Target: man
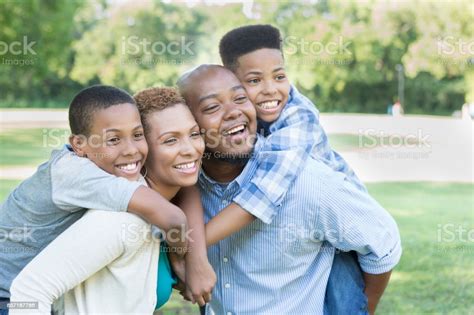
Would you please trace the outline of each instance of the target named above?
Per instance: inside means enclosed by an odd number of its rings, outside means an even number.
[[[400,238],[396,224],[388,213],[367,194],[356,189],[346,180],[344,175],[333,171],[322,163],[309,158],[302,171],[278,207],[276,216],[268,225],[257,219],[245,228],[208,249],[209,259],[218,277],[212,300],[206,311],[218,314],[266,313],[307,314],[322,314],[327,283],[336,248],[346,251],[353,250],[357,252],[366,285],[365,291],[369,299],[369,310],[372,314],[390,278],[390,272],[398,262],[401,254]],[[203,65],[184,76],[179,83],[181,91],[199,125],[205,133],[206,151],[203,161],[203,169],[199,181],[206,222],[229,204],[242,187],[250,181],[258,164],[272,158],[271,154],[259,154],[265,138],[256,135],[256,113],[242,85],[232,72],[220,66],[212,65]],[[365,312],[366,305],[360,297],[354,297],[356,306],[360,302],[360,311]]]

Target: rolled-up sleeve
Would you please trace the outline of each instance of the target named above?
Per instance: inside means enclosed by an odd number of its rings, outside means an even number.
[[[325,241],[331,243],[334,247],[344,251],[356,251],[361,268],[364,272],[372,274],[379,274],[387,272],[393,269],[399,261],[402,253],[400,234],[396,223],[390,214],[367,193],[358,189],[347,181],[343,176],[334,175],[327,178],[320,193],[321,197],[316,226],[321,231]]]

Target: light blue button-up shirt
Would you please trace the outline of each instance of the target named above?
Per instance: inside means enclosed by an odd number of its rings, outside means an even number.
[[[368,273],[379,274],[391,270],[399,261],[401,254],[401,247],[398,229],[392,217],[372,198],[349,182],[344,174],[333,170],[320,161],[308,159],[302,171],[286,194],[274,218],[269,225],[257,220],[245,228],[208,249],[208,256],[217,276],[217,283],[213,292],[213,298],[207,309],[207,313],[230,314],[322,314],[326,286],[334,256],[335,248],[356,251],[362,270]],[[251,179],[257,167],[258,156],[263,144],[262,138],[258,138],[253,155],[239,176],[230,183],[218,183],[201,171],[199,181],[206,222],[231,202],[233,198]]]

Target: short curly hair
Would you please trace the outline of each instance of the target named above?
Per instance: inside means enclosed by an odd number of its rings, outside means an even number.
[[[147,133],[151,130],[147,120],[147,117],[151,114],[177,104],[182,104],[186,105],[185,101],[177,89],[173,87],[152,87],[140,91],[135,94],[134,97],[136,103],[140,114],[145,133]]]
[[[260,25],[248,25],[233,29],[224,35],[221,39],[219,45],[219,52],[223,65],[233,71],[238,67],[238,58],[248,53],[264,48],[277,49],[282,51],[282,39],[279,29],[271,25]]]

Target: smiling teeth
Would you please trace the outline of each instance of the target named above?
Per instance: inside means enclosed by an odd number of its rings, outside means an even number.
[[[258,106],[264,109],[272,109],[277,107],[278,105],[278,101],[268,101],[270,102],[265,102],[258,104]]]
[[[237,126],[225,132],[226,135],[232,134],[243,130],[245,127],[244,125],[241,125]]]
[[[175,168],[180,169],[190,169],[194,167],[195,166],[195,162],[189,162],[191,163],[186,163],[180,164],[175,166]]]
[[[120,168],[122,170],[128,171],[132,171],[136,169],[138,163],[136,162],[134,163],[132,163],[124,165],[118,166],[118,168]]]

